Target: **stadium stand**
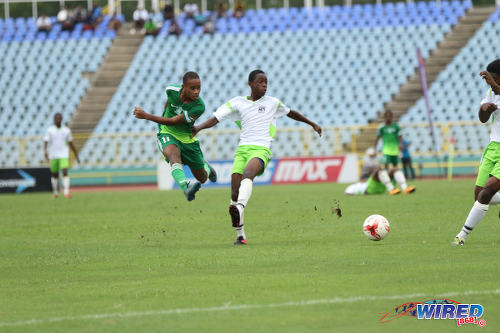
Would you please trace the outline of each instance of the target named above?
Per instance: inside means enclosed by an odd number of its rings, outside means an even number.
[[[0,42],[0,89],[2,93],[0,104],[0,132],[3,137],[14,137],[24,138],[43,134],[46,129],[53,121],[54,112],[62,112],[65,123],[69,121],[89,85],[89,81],[81,76],[85,72],[96,72],[112,41],[109,37],[101,38],[93,38],[44,40]],[[18,165],[19,159],[17,140],[0,140],[0,151],[2,155],[0,166],[5,167]],[[30,142],[27,148],[27,164],[37,166],[44,163],[43,148],[43,141]]]
[[[102,134],[150,131],[156,130],[154,124],[134,119],[131,114],[134,104],[159,114],[165,100],[164,89],[168,83],[178,83],[184,71],[196,69],[202,78],[202,96],[208,108],[204,120],[222,103],[234,96],[248,93],[246,78],[251,69],[259,67],[265,70],[269,78],[268,94],[278,97],[286,104],[327,125],[363,125],[376,114],[415,70],[418,61],[415,56],[417,47],[427,56],[471,5],[470,1],[443,1],[439,9],[434,2],[420,2],[408,4],[358,5],[350,7],[338,7],[313,8],[310,12],[304,9],[291,8],[288,12],[281,9],[254,11],[248,10],[244,19],[224,19],[217,22],[218,33],[212,36],[204,35],[196,28],[185,28],[181,37],[165,36],[163,29],[158,38],[146,38],[95,131],[95,137],[89,139],[80,156],[93,164],[107,164],[115,161],[116,147]],[[152,141],[138,142],[131,137],[130,142],[120,142],[119,163],[129,164],[139,160],[141,156],[159,156]],[[275,143],[275,156],[299,156],[301,147],[301,132],[291,132],[286,135],[280,135]],[[231,158],[237,143],[237,133],[228,133],[217,136],[217,159]],[[313,155],[331,154],[330,140],[314,140],[311,149]],[[282,128],[297,125],[285,117],[277,123]],[[218,128],[234,128],[232,123],[221,123]],[[349,133],[342,133],[342,142],[351,140]],[[118,116],[122,121],[116,122]]]
[[[489,88],[479,76],[479,72],[485,68],[487,64],[496,58],[500,51],[500,47],[497,42],[500,34],[500,9],[498,9],[483,26],[439,76],[429,89],[429,99],[434,121],[449,122],[457,121],[476,120],[480,102]],[[457,150],[467,150],[478,151],[484,148],[489,141],[489,124],[480,124],[478,121],[477,125],[465,127],[452,126],[451,133],[455,139]],[[417,130],[405,131],[405,135],[413,142],[416,151],[425,151],[432,150],[432,141],[429,136],[429,131],[426,127]],[[417,102],[401,120],[401,124],[405,124],[428,121],[427,111],[425,107],[425,102],[422,97]],[[441,149],[442,141],[438,140],[438,149]],[[491,52],[485,52],[485,48],[491,50]]]

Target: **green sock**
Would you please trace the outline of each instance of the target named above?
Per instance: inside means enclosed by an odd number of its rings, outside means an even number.
[[[207,162],[204,162],[204,170],[206,171],[207,177],[209,177],[211,172],[210,168]]]
[[[171,173],[174,179],[178,185],[182,190],[183,191],[185,191],[187,187],[187,183],[184,171],[182,165],[178,163],[174,163],[171,167]]]

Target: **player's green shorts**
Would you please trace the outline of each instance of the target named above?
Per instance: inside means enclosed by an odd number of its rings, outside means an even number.
[[[246,167],[249,161],[253,158],[258,158],[263,161],[264,165],[262,172],[257,175],[262,175],[272,157],[271,151],[267,148],[262,146],[248,145],[240,145],[235,153],[234,161],[232,171],[232,173],[243,174]]]
[[[368,185],[365,191],[365,194],[382,194],[386,192],[386,188],[384,184],[378,181],[374,180],[372,176],[370,176],[367,181]]]
[[[478,173],[476,182],[476,186],[484,187],[490,175],[496,177],[494,178],[500,179],[500,142],[490,142],[484,151],[481,160]]]
[[[167,145],[172,144],[176,145],[180,151],[182,163],[189,166],[193,170],[200,170],[204,169],[204,157],[202,152],[198,141],[191,143],[184,143],[180,141],[172,135],[167,133],[157,133],[158,143],[158,147],[163,155],[163,150]],[[168,163],[167,157],[163,156]]]
[[[388,165],[392,164],[395,167],[397,167],[399,162],[399,156],[397,155],[384,155],[385,157],[385,164]]]
[[[69,163],[68,158],[60,158],[58,159],[51,159],[50,162],[50,169],[51,173],[58,173],[60,169],[61,170],[64,169],[68,169],[69,165]]]

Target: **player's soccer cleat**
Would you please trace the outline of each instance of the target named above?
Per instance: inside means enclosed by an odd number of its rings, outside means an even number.
[[[195,195],[198,190],[199,190],[201,186],[200,182],[199,182],[195,180],[191,180],[193,181],[189,181],[186,189],[185,192],[184,192],[188,201],[191,201],[195,199]]]
[[[246,245],[247,243],[246,239],[244,238],[242,237],[244,236],[239,236],[233,244],[233,245],[237,246],[238,245]]]
[[[457,236],[456,236],[454,240],[452,241],[451,245],[454,246],[462,246],[464,245],[464,241],[461,237]]]
[[[209,180],[214,183],[217,181],[217,175],[215,170],[211,165],[207,163],[208,166],[210,170],[210,174],[208,176]]]
[[[396,195],[401,193],[401,190],[399,188],[395,188],[389,192],[389,195]]]
[[[229,208],[229,213],[231,217],[232,222],[232,226],[236,228],[242,226],[240,225],[241,217],[241,213],[239,207],[236,205],[230,205]]]
[[[64,194],[64,197],[69,199],[70,197],[71,199],[71,194]]]
[[[402,192],[405,194],[409,194],[415,192],[416,188],[415,186],[409,186]]]
[[[58,194],[52,194],[52,196],[55,200],[56,199],[58,198]]]

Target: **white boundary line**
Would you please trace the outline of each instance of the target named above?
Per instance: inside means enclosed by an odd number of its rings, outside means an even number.
[[[423,297],[430,297],[432,298],[477,295],[489,295],[500,294],[500,288],[495,290],[452,292],[444,293],[437,296],[428,296],[433,294],[419,293],[400,295],[376,296],[359,296],[340,298],[339,297],[328,299],[293,301],[282,303],[260,304],[250,304],[232,305],[228,304],[223,306],[199,308],[186,308],[146,311],[139,311],[119,313],[87,314],[89,315],[58,317],[54,317],[46,319],[34,319],[12,322],[0,322],[0,327],[7,327],[22,326],[51,323],[64,321],[89,320],[116,318],[128,318],[133,317],[156,316],[191,313],[229,311],[255,309],[305,306],[323,304],[333,304],[352,303],[364,301],[374,301],[400,299],[408,299],[408,301],[417,301],[412,298]]]

